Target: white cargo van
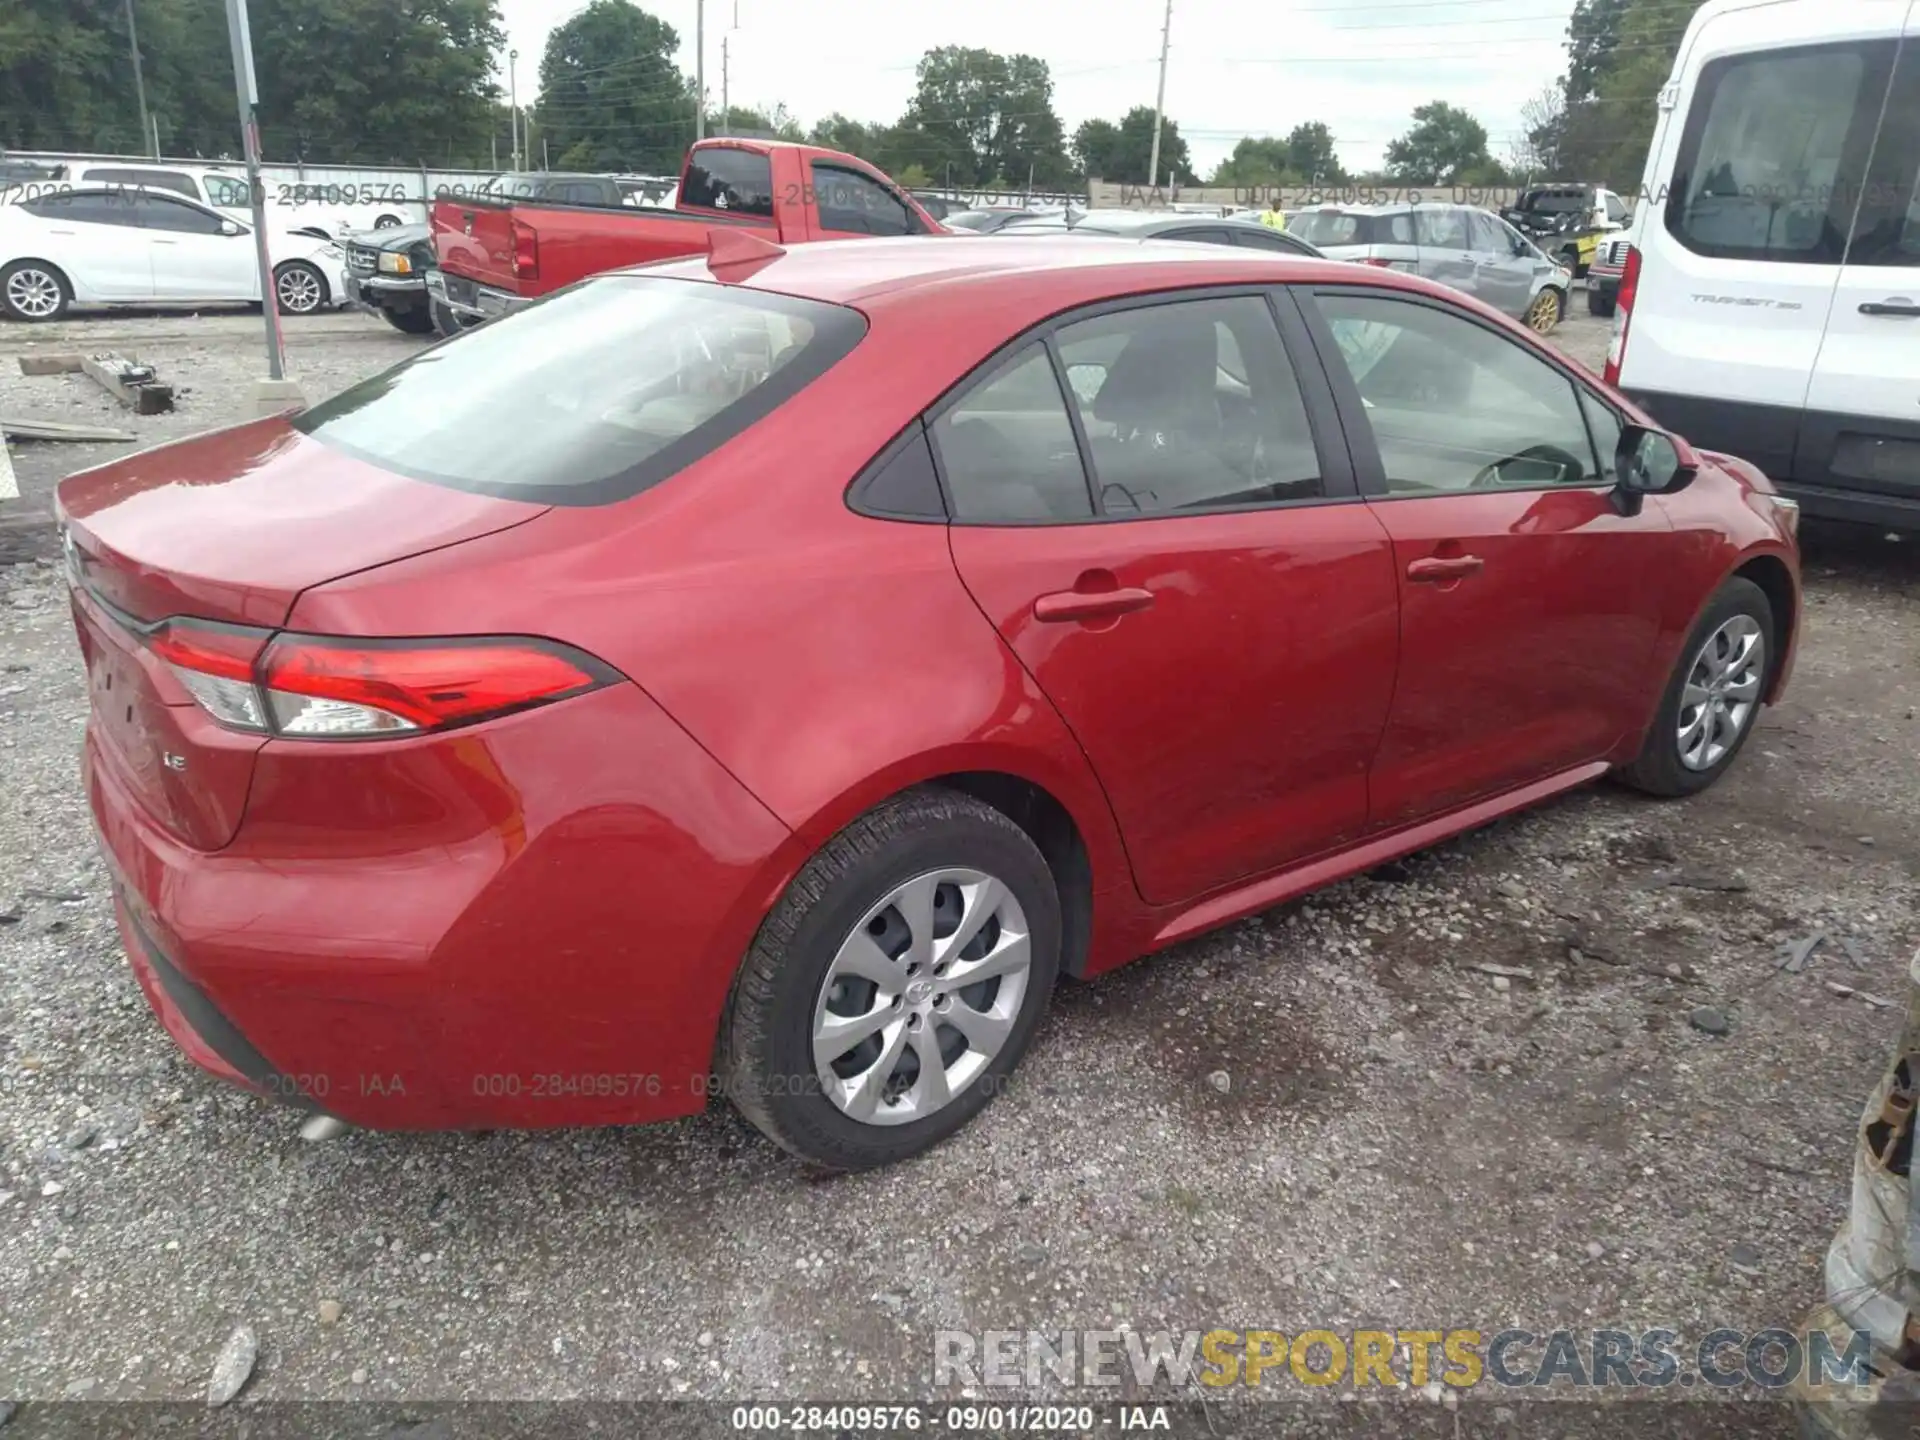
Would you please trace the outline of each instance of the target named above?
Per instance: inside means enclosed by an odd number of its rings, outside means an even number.
[[[1621,282],[1606,375],[1661,421],[1702,447],[1734,453],[1758,464],[1811,514],[1920,530],[1920,0],[1710,0],[1693,18],[1659,101],[1660,110]]]

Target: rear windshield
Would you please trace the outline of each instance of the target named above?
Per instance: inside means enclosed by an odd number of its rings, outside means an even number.
[[[1579,213],[1587,208],[1590,202],[1585,192],[1551,192],[1535,191],[1525,196],[1519,208],[1538,213]]]
[[[293,418],[295,428],[344,453],[411,477],[472,492],[549,504],[590,505],[624,499],[669,477],[768,414],[845,356],[866,333],[865,317],[842,306],[696,281],[641,276],[604,276],[568,289],[433,348]]]
[[[1286,227],[1288,232],[1319,248],[1373,244],[1414,244],[1414,237],[1410,212],[1401,212],[1382,215],[1358,214],[1336,211],[1313,210],[1300,212]]]

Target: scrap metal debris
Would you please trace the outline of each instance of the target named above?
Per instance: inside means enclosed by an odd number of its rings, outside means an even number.
[[[82,358],[81,369],[126,408],[140,415],[150,415],[173,410],[174,394],[171,386],[160,382],[154,368],[112,353]]]
[[[1824,931],[1816,931],[1800,940],[1784,942],[1779,948],[1780,957],[1776,967],[1796,974],[1803,972],[1817,950],[1826,937]]]

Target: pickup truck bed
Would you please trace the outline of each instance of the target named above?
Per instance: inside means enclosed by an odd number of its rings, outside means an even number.
[[[742,229],[779,244],[880,234],[933,234],[941,229],[912,198],[880,173],[850,155],[806,145],[729,138],[702,142],[691,149],[673,208],[611,208],[545,199],[449,196],[436,201],[430,218],[438,268],[429,275],[429,290],[455,314],[468,322],[488,319],[598,272],[703,252],[716,228]]]

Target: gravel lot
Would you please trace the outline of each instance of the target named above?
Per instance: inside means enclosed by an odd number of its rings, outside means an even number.
[[[1837,531],[1809,537],[1807,622],[1796,681],[1725,784],[1684,805],[1597,787],[1061,994],[1017,1085],[968,1131],[924,1160],[880,1175],[813,1181],[729,1112],[633,1131],[298,1140],[289,1114],[222,1087],[185,1064],[151,1016],[120,955],[75,768],[86,703],[58,573],[44,560],[0,572],[0,1391],[1,1396],[200,1400],[228,1333],[248,1323],[261,1342],[246,1400],[724,1397],[900,1400],[926,1391],[935,1329],[1313,1327],[1669,1326],[1684,1336],[1794,1324],[1820,1297],[1820,1256],[1845,1211],[1854,1124],[1900,1016],[1827,990],[1830,978],[1898,1001],[1920,927],[1914,880],[1920,857],[1920,567],[1910,546]],[[129,421],[145,441],[235,419],[258,366],[258,316],[82,321],[31,333],[32,348],[129,347],[187,388],[176,415]],[[288,326],[295,371],[314,398],[417,348],[376,320],[351,313]],[[119,420],[85,379],[0,377],[0,413]],[[1817,927],[1859,938],[1865,970],[1825,956],[1799,977],[1774,970],[1775,946]],[[16,450],[28,511],[59,476],[111,452],[41,445]],[[1597,367],[1605,326],[1582,316],[1562,328],[1570,352]],[[1778,1407],[1746,1418],[1737,1434],[1791,1434]],[[1696,1399],[1686,1429],[1703,1435],[1733,1418]],[[1506,983],[1468,967],[1484,962],[1531,971]],[[1698,1007],[1716,1010],[1729,1033],[1697,1029]]]

